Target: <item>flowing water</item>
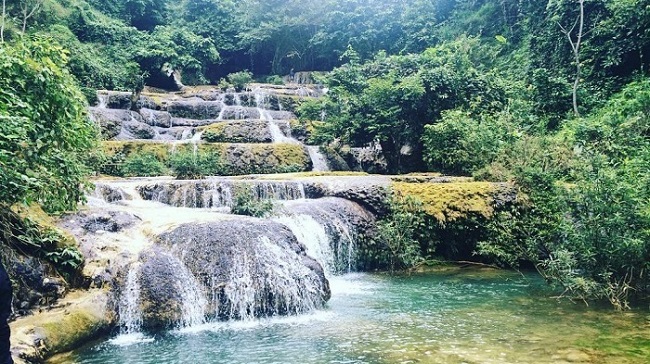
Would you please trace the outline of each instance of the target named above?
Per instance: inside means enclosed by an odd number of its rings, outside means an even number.
[[[608,308],[597,308],[553,299],[542,281],[532,276],[522,276],[512,273],[481,269],[453,270],[398,276],[367,274],[350,274],[332,279],[332,298],[325,309],[306,315],[238,322],[221,322],[196,326],[184,330],[160,334],[151,341],[125,345],[107,341],[91,345],[57,360],[69,363],[131,363],[135,364],[158,363],[563,363],[573,362],[594,363],[647,363],[650,356],[650,311],[618,313]]]

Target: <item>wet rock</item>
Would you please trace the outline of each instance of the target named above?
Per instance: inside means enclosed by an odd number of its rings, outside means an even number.
[[[151,126],[159,127],[164,128],[168,128],[172,126],[172,118],[170,112],[163,111],[159,111],[146,108],[142,108],[139,112],[142,117],[143,122]]]
[[[132,96],[130,92],[120,92],[110,91],[105,94],[107,99],[106,102],[106,107],[110,109],[120,109],[129,110],[131,107],[131,96]],[[102,97],[102,94],[100,92],[99,97]]]
[[[116,317],[112,311],[108,292],[104,290],[95,290],[88,292],[77,292],[67,297],[61,307],[21,318],[11,323],[11,350],[14,355],[29,362],[39,363],[56,354],[72,350],[108,332],[115,322]]]
[[[157,246],[142,254],[141,294],[144,308],[144,326],[150,328],[169,327],[178,322],[183,314],[181,307],[183,298],[175,282],[179,281],[178,272],[188,269],[207,295],[205,311],[208,316],[226,319],[244,318],[301,313],[322,307],[330,297],[329,284],[319,263],[305,254],[305,249],[286,226],[270,221],[241,217],[232,220],[208,223],[185,224],[160,236]]]
[[[167,110],[173,117],[182,118],[202,120],[209,119],[216,119],[220,114],[222,107],[221,102],[214,101],[205,101],[201,99],[189,100],[173,101],[168,104]]]
[[[157,136],[157,132],[153,127],[138,120],[142,118],[134,118],[124,122],[123,127],[127,134],[133,136],[134,139],[153,139]]]
[[[256,108],[251,107],[235,106],[226,106],[221,115],[222,120],[233,120],[256,119],[261,119],[260,111]]]
[[[201,139],[211,142],[234,143],[269,143],[273,142],[267,121],[257,120],[233,120],[235,121],[222,122],[210,125],[205,130]]]
[[[117,211],[109,211],[104,213],[95,213],[82,217],[80,215],[80,220],[81,224],[86,231],[97,233],[98,231],[117,232],[129,227],[139,220],[136,216],[129,213]]]

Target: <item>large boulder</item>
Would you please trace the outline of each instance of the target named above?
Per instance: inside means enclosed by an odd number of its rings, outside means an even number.
[[[188,285],[198,284],[204,295],[203,299],[194,298],[195,303],[205,306],[199,308],[208,318],[231,319],[249,319],[257,317],[303,313],[322,307],[331,295],[328,281],[320,264],[305,253],[305,249],[286,226],[271,221],[242,217],[218,222],[185,224],[159,236],[156,246],[141,255],[142,262],[140,283],[144,328],[159,328],[170,327],[186,320],[187,309],[186,294]],[[184,270],[191,272],[192,278],[183,277]]]
[[[222,103],[219,101],[207,101],[197,98],[195,99],[190,99],[174,101],[170,102],[167,107],[167,110],[173,117],[182,118],[203,120],[208,119],[216,119],[222,111]]]
[[[203,130],[202,139],[209,142],[230,143],[271,143],[273,139],[269,129],[268,121],[259,120],[232,120],[234,121],[221,122],[209,125]]]

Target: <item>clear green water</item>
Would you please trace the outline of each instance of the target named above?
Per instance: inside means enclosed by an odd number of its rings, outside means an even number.
[[[333,279],[333,296],[326,310],[305,316],[273,319],[243,323],[222,323],[209,325],[184,332],[174,332],[154,337],[152,341],[119,345],[120,338],[94,344],[61,358],[56,362],[77,363],[324,363],[559,363],[572,362],[595,363],[650,363],[650,311],[618,313],[606,307],[599,308],[553,300],[541,281],[534,278],[489,270],[451,270],[444,272],[399,276],[355,274]]]

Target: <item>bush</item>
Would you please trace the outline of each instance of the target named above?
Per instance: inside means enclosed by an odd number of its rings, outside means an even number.
[[[183,151],[174,153],[170,156],[169,161],[170,167],[174,175],[178,179],[201,179],[208,175],[219,175],[223,168],[219,158],[216,154],[204,152],[194,152]]]
[[[75,209],[77,204],[83,197],[83,186],[90,171],[85,165],[86,160],[93,152],[98,132],[87,116],[84,97],[79,90],[74,79],[65,69],[69,54],[51,39],[43,37],[24,38],[17,42],[0,44],[0,102],[0,184],[0,204],[12,205],[18,202],[38,202],[49,212]]]
[[[126,159],[121,167],[121,171],[124,176],[131,177],[144,177],[165,175],[167,169],[163,163],[159,161],[155,155],[151,154],[133,154]]]
[[[269,84],[278,85],[284,85],[284,81],[282,77],[278,75],[272,75],[267,77],[266,76],[265,82]]]
[[[241,72],[232,73],[227,76],[228,82],[234,87],[236,91],[241,91],[246,88],[247,85],[253,81],[253,76],[251,72],[245,71],[239,71]]]
[[[241,187],[236,190],[234,198],[234,202],[231,208],[231,213],[238,215],[252,216],[262,218],[267,217],[272,213],[274,206],[272,201],[267,199],[258,199],[253,196],[252,189],[249,187]]]
[[[468,112],[457,109],[443,113],[441,121],[437,124],[425,126],[425,133],[423,139],[425,149],[424,158],[431,169],[453,174],[469,175],[492,162],[503,148],[509,147],[517,139],[517,132],[509,114],[505,113],[494,115],[485,115],[479,118],[473,116]]]

